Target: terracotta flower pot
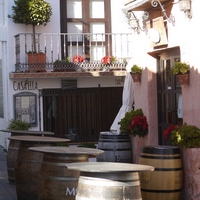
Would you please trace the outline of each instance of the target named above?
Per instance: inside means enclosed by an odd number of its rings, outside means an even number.
[[[45,70],[46,66],[45,64],[46,62],[46,54],[42,53],[30,53],[26,54],[28,55],[28,68],[27,72],[46,72],[46,68]]]
[[[189,83],[189,74],[188,73],[186,74],[180,74],[176,75],[178,82],[182,85],[188,85]]]
[[[133,79],[134,82],[141,82],[141,74],[137,73],[131,73],[131,75]]]

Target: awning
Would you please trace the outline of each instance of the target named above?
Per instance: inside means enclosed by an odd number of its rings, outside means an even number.
[[[149,55],[155,58],[158,58],[158,54],[159,55],[163,53],[167,53],[177,51],[181,52],[180,51],[180,47],[179,46],[175,46],[175,47],[164,48],[158,49],[147,53],[149,54]]]
[[[137,0],[133,2],[134,1],[130,0],[129,3],[126,1],[125,8],[127,11],[147,11],[153,8],[155,9],[155,7],[152,7],[151,2],[154,0]],[[166,3],[167,2],[172,1],[170,0],[160,0],[160,1],[162,5]],[[157,6],[158,9],[160,9],[160,6]]]

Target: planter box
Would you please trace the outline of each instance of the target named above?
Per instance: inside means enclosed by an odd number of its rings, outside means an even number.
[[[28,58],[28,68],[27,72],[46,72],[46,54],[42,53],[29,53],[27,54]]]

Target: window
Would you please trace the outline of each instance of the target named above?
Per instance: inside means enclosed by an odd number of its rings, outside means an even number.
[[[61,33],[77,33],[80,35],[73,35],[67,38],[62,38],[62,41],[66,41],[66,45],[69,48],[65,50],[62,49],[62,57],[70,57],[73,55],[84,54],[86,60],[90,60],[90,58],[94,57],[95,53],[91,47],[91,43],[96,42],[96,49],[102,49],[102,38],[103,37],[99,38],[100,43],[94,37],[86,35],[89,33],[111,33],[111,17],[110,4],[110,0],[61,0],[60,6],[61,20]],[[104,38],[104,45],[106,45],[108,39]],[[105,55],[106,48],[104,52]]]
[[[37,109],[36,107],[37,103],[36,94],[28,92],[22,92],[15,95],[14,96],[14,103],[15,119],[17,120],[24,121],[28,123],[30,123],[31,126],[36,126],[37,124]]]

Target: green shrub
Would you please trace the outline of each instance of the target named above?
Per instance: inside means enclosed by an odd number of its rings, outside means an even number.
[[[125,117],[121,119],[118,123],[120,126],[121,135],[122,134],[127,134],[135,136],[138,135],[140,137],[141,137],[145,136],[148,132],[148,125],[147,121],[146,116],[144,116],[142,109],[136,109],[138,110],[134,110],[125,113]]]
[[[183,62],[175,62],[175,63],[172,69],[172,73],[175,75],[180,74],[185,74],[189,71],[189,67],[188,64],[187,64]]]
[[[131,73],[137,73],[141,74],[142,72],[142,68],[137,65],[133,65],[131,69]]]
[[[26,122],[21,121],[19,120],[11,119],[9,122],[7,129],[10,130],[28,130],[30,128],[30,124]]]
[[[176,126],[175,130],[171,132],[171,140],[173,145],[186,148],[195,148],[200,147],[200,129],[195,126],[189,125],[188,126],[185,122],[182,126]]]

